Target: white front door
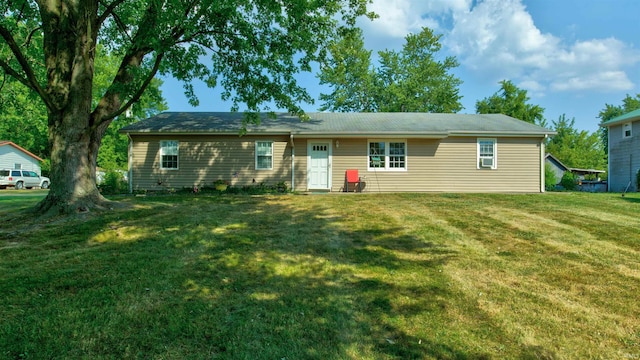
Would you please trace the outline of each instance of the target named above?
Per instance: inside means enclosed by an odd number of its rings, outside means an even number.
[[[308,189],[321,190],[330,190],[331,172],[331,141],[308,141]]]

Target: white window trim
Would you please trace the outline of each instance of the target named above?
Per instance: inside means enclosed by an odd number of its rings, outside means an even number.
[[[159,153],[160,155],[159,161],[160,169],[164,170],[173,171],[179,170],[180,164],[180,155],[179,157],[180,149],[180,142],[177,140],[161,140],[159,145],[160,145]],[[177,144],[177,165],[175,168],[169,167],[164,167],[163,164],[162,158],[165,154],[163,152],[163,143],[167,143],[168,142],[176,142]]]
[[[274,141],[270,140],[256,140],[255,143],[254,147],[255,151],[255,170],[258,171],[266,171],[273,170],[274,162]],[[271,145],[271,166],[268,168],[260,168],[258,165],[258,144],[260,143],[270,143]]]
[[[493,170],[497,169],[498,155],[498,143],[496,138],[478,138],[477,141],[477,148],[476,165],[477,169],[484,169],[488,170],[489,169]],[[481,164],[480,147],[480,143],[484,141],[489,141],[493,142],[493,165],[490,167],[482,167]]]
[[[366,165],[368,171],[389,172],[404,172],[408,171],[408,143],[407,139],[367,139],[366,156]],[[374,167],[370,167],[369,157],[370,143],[374,142],[385,142],[385,154],[380,155],[384,157],[385,165],[383,168]],[[393,168],[389,167],[389,150],[390,148],[389,143],[404,143],[404,168]]]
[[[633,136],[632,130],[632,126],[633,127],[631,122],[630,122],[622,125],[622,137],[625,138],[629,138]],[[628,137],[626,134],[626,133],[628,129],[629,133]]]

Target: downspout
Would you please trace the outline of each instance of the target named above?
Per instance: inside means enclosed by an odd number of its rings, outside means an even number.
[[[132,167],[133,147],[133,140],[130,135],[131,134],[127,133],[127,136],[129,140],[128,153],[128,177],[129,193],[132,194],[133,192],[133,183],[132,185],[133,179]]]
[[[294,191],[295,187],[295,154],[294,135],[290,134],[291,154],[291,190]]]

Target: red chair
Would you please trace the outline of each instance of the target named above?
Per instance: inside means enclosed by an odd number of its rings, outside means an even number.
[[[361,188],[360,189],[361,181],[357,169],[349,169],[351,170],[346,170],[345,179],[345,191],[349,193],[350,186],[349,188],[350,183],[355,185],[355,190],[356,192],[360,192]]]

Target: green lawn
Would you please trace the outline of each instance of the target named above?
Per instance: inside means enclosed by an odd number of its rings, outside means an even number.
[[[44,195],[10,196],[11,190],[0,193],[0,283],[0,359],[49,359],[53,358],[248,359],[640,359],[640,195],[557,193],[530,195],[382,194],[249,196],[243,195],[128,197],[117,199],[131,206],[102,213],[80,214],[74,218],[30,221],[26,211]]]

